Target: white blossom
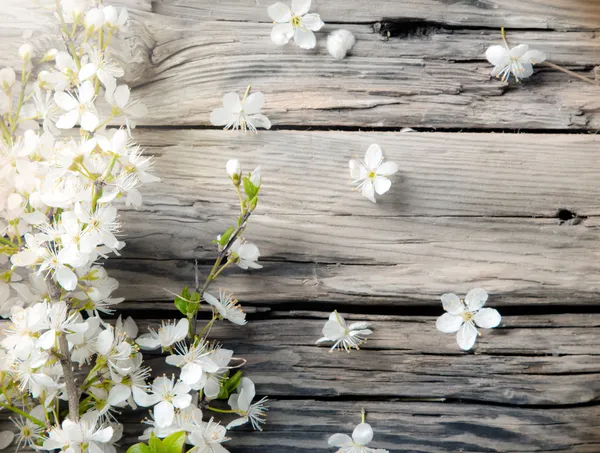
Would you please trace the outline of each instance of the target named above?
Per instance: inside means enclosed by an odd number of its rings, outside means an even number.
[[[530,77],[533,73],[533,65],[541,63],[545,61],[547,57],[543,52],[537,50],[529,49],[529,46],[523,44],[509,49],[508,46],[494,45],[490,47],[486,50],[486,57],[490,63],[494,65],[491,75],[499,78],[503,81],[509,81],[511,74],[518,83],[521,79]]]
[[[212,418],[206,423],[203,422],[201,426],[192,430],[188,436],[190,443],[195,446],[194,453],[228,453],[228,450],[224,448],[221,444],[231,439],[226,436],[227,432],[225,427],[222,426]]]
[[[350,172],[353,184],[358,184],[355,189],[360,191],[363,196],[374,203],[376,202],[375,197],[375,193],[382,195],[388,191],[391,186],[391,182],[388,176],[392,175],[398,171],[398,167],[396,163],[388,161],[384,162],[383,154],[380,146],[376,144],[372,144],[366,151],[364,161],[353,159],[349,161]]]
[[[346,434],[338,433],[331,436],[328,441],[329,446],[334,447],[339,447],[338,453],[390,453],[386,450],[382,449],[374,449],[366,446],[371,442],[373,435],[373,430],[369,424],[363,422],[356,426],[351,437]]]
[[[54,99],[59,108],[68,111],[60,117],[56,125],[59,129],[72,129],[79,121],[82,129],[92,132],[98,126],[99,121],[93,101],[95,94],[95,90],[93,85],[89,80],[82,83],[78,90],[78,93],[76,97],[66,92],[59,92],[55,94]]]
[[[224,126],[224,129],[231,129],[235,130],[239,129],[243,132],[247,131],[256,132],[258,128],[270,129],[271,123],[265,115],[260,114],[264,101],[264,95],[260,92],[256,92],[249,95],[241,101],[237,93],[229,92],[223,98],[223,107],[215,109],[210,116],[211,123],[216,126]]]
[[[446,312],[437,319],[436,324],[437,329],[445,333],[452,333],[457,332],[457,342],[460,348],[464,350],[469,350],[474,346],[478,333],[476,326],[484,328],[493,328],[498,326],[501,321],[501,316],[497,310],[490,308],[482,308],[488,299],[488,295],[486,291],[480,288],[476,288],[469,291],[463,301],[456,295],[452,293],[443,294],[441,298],[443,306]]]
[[[316,39],[314,32],[320,30],[324,24],[319,15],[314,13],[308,13],[311,5],[311,0],[293,0],[291,9],[286,5],[279,2],[272,5],[268,8],[268,14],[275,24],[271,33],[271,38],[274,43],[278,45],[283,45],[289,42],[293,36],[295,44],[304,49],[311,49],[315,47]]]
[[[251,268],[256,269],[262,268],[262,265],[257,264],[256,262],[260,256],[260,253],[257,246],[251,243],[247,243],[242,240],[237,238],[232,244],[228,251],[230,257],[241,269],[247,269]]]
[[[337,311],[333,311],[330,315],[328,320],[322,330],[323,337],[316,341],[317,345],[324,342],[332,342],[334,343],[330,350],[343,349],[349,352],[353,348],[358,350],[360,345],[365,342],[368,335],[372,334],[372,330],[369,329],[369,324],[365,322],[352,323],[348,326],[344,319]]]
[[[214,307],[222,317],[237,325],[243,325],[247,323],[246,319],[246,315],[238,303],[237,299],[234,299],[232,294],[230,294],[220,291],[218,299],[210,294],[205,292],[203,295],[204,300]]]
[[[220,367],[212,360],[213,354],[213,350],[205,342],[201,341],[197,344],[193,344],[189,346],[182,342],[177,344],[175,348],[176,354],[168,356],[165,360],[168,364],[182,368],[180,378],[187,385],[193,386],[202,381],[206,372],[213,373],[217,372]]]
[[[155,379],[150,389],[151,394],[133,387],[133,398],[138,405],[146,407],[150,406],[154,406],[153,413],[156,424],[160,427],[166,427],[172,423],[175,415],[175,408],[183,409],[189,406],[191,402],[190,387],[183,382],[174,383],[174,376],[170,379],[165,376]]]
[[[248,377],[243,377],[237,390],[237,393],[231,395],[228,401],[229,407],[242,417],[232,421],[227,425],[227,429],[250,422],[254,430],[262,431],[262,426],[266,421],[266,413],[268,408],[265,404],[268,398],[264,397],[255,403],[252,403],[256,393],[254,384]]]
[[[156,330],[149,328],[149,333],[140,335],[136,341],[141,348],[145,349],[168,348],[176,343],[185,339],[188,333],[189,325],[189,321],[185,318],[183,318],[178,321],[163,321],[161,327]]]

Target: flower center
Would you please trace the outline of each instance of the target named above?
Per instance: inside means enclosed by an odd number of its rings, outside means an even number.
[[[370,171],[368,174],[368,176],[370,179],[374,179],[376,177],[376,173],[374,171]]]
[[[298,16],[293,16],[290,21],[291,25],[296,28],[300,26],[301,18]]]
[[[472,320],[473,318],[473,314],[474,313],[466,311],[468,312],[462,312],[462,316],[465,322],[468,322]]]

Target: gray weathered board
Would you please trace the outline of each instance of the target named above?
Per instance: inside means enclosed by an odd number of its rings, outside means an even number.
[[[314,10],[327,22],[314,52],[272,45],[266,9],[272,0],[118,0],[130,9],[130,30],[113,42],[135,96],[141,97],[151,110],[133,135],[153,155],[162,183],[145,187],[144,209],[122,213],[128,245],[121,258],[107,261],[111,274],[121,280],[122,313],[134,315],[144,326],[175,314],[168,292],[194,283],[194,258],[205,273],[215,253],[210,241],[234,220],[237,200],[223,171],[226,159],[238,156],[248,170],[259,163],[264,171],[264,195],[246,235],[261,248],[263,269],[249,272],[227,270],[218,286],[233,290],[250,313],[248,326],[213,328],[212,336],[248,360],[247,369],[261,395],[272,395],[269,423],[263,433],[232,432],[228,448],[234,453],[327,451],[326,438],[336,432],[351,432],[363,406],[376,433],[376,445],[394,452],[600,452],[600,181],[600,89],[544,67],[520,86],[491,79],[483,54],[487,46],[500,42],[499,28],[505,25],[510,43],[527,43],[549,53],[552,61],[591,77],[600,63],[600,0],[314,0]],[[461,294],[479,285],[491,292],[489,303],[505,315],[500,327],[482,334],[473,353],[460,352],[452,335],[437,333],[434,320],[442,311],[438,296],[450,290]],[[0,0],[0,65],[18,63],[16,53],[26,28],[34,32],[28,39],[39,49],[58,44],[51,14],[27,1]],[[274,123],[274,130],[243,136],[210,127],[208,117],[226,91],[243,91],[248,83],[266,94],[265,112]],[[375,206],[350,190],[347,161],[376,141],[401,168],[390,191]],[[329,311],[336,308],[353,320],[369,320],[376,332],[362,350],[348,355],[313,346]],[[354,31],[358,42],[347,60],[334,61],[324,47],[326,32],[343,27]],[[142,428],[142,411],[126,415],[126,441],[133,441]],[[156,372],[168,371],[160,357],[149,358]],[[399,132],[402,127],[416,127],[420,132]]]

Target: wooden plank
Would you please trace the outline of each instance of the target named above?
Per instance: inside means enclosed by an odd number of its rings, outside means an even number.
[[[457,31],[434,27],[429,32],[404,39],[385,40],[368,25],[352,26],[359,40],[352,58],[339,62],[329,57],[322,45],[317,52],[304,52],[293,47],[282,48],[271,44],[269,36],[270,25],[265,23],[211,21],[182,19],[133,10],[130,34],[125,34],[120,42],[115,39],[118,59],[124,63],[128,83],[135,87],[134,94],[143,98],[151,113],[138,123],[149,125],[209,125],[209,113],[220,105],[222,94],[232,90],[242,91],[251,82],[266,94],[265,112],[276,126],[299,126],[397,127],[414,126],[445,128],[515,128],[596,129],[600,127],[600,93],[596,87],[572,80],[562,73],[543,71],[523,86],[508,86],[502,82],[489,80],[490,65],[482,59],[485,47],[500,40],[496,31]],[[517,42],[523,39],[553,54],[555,62],[578,66],[599,64],[599,39],[592,33],[552,33],[527,32],[510,36]],[[5,43],[7,59],[0,62],[16,64],[16,53],[24,25],[37,31],[32,41],[38,49],[46,49],[58,44],[48,37],[55,35],[55,25],[49,26],[49,13],[25,14],[27,2],[10,8],[5,29],[0,35],[0,43]],[[31,27],[21,19],[10,21],[15,17],[32,17]],[[163,11],[163,4],[154,11]]]
[[[600,315],[567,315],[555,320],[553,315],[539,316],[538,322],[546,321],[544,325],[524,327],[522,317],[504,317],[500,328],[483,331],[472,354],[465,354],[460,351],[453,336],[436,331],[435,317],[421,317],[390,319],[380,316],[348,316],[348,322],[368,320],[375,332],[359,351],[330,353],[328,347],[318,347],[313,344],[319,338],[328,313],[320,313],[320,319],[272,317],[251,321],[244,327],[218,324],[211,331],[211,339],[219,342],[248,361],[245,370],[264,391],[275,397],[339,397],[368,398],[374,387],[378,398],[436,398],[484,402],[509,405],[539,405],[549,406],[587,404],[600,399],[600,368],[597,345],[600,337]],[[155,374],[172,373],[175,369],[165,364],[163,357],[153,358],[148,354],[147,359]],[[155,323],[140,322],[141,333],[146,325]],[[589,325],[571,328],[570,323]],[[205,321],[199,323],[199,330],[204,326]],[[552,327],[547,324],[566,323]]]
[[[236,428],[229,433],[231,441],[224,445],[232,453],[260,453],[266,451],[270,453],[310,453],[327,450],[327,438],[337,432],[351,433],[360,418],[361,408],[365,407],[368,413],[368,420],[375,432],[374,441],[370,446],[388,449],[393,452],[407,451],[414,452],[443,453],[458,451],[473,453],[505,453],[510,451],[544,453],[559,451],[565,453],[596,453],[600,447],[599,425],[600,411],[599,406],[539,410],[526,408],[503,407],[475,404],[466,405],[446,403],[398,401],[376,401],[375,397],[364,400],[354,401],[337,401],[306,399],[300,400],[271,400],[267,423],[262,433],[251,432],[245,427]],[[121,444],[125,446],[136,442],[144,427],[137,422],[145,416],[145,410],[126,415],[130,421],[125,424],[125,436]],[[11,424],[6,421],[0,424],[0,429],[11,428]],[[218,414],[220,419],[228,420],[226,415]],[[121,447],[118,453],[124,453],[125,448]]]
[[[138,128],[133,135],[156,159],[156,173],[163,179],[162,183],[145,186],[146,203],[150,209],[161,209],[161,213],[194,218],[213,218],[234,213],[237,198],[224,170],[225,162],[232,157],[239,158],[247,171],[261,164],[264,183],[259,213],[295,214],[362,215],[369,217],[452,216],[555,217],[559,209],[566,208],[581,216],[600,215],[600,188],[597,183],[600,161],[597,157],[600,139],[597,135],[528,134],[386,133],[267,131],[252,136],[217,130],[158,130]],[[387,159],[398,163],[400,170],[393,178],[392,189],[375,205],[351,190],[348,159],[362,157],[371,143],[380,143]]]

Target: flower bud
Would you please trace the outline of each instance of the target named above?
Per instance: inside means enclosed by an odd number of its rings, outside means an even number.
[[[19,49],[19,56],[22,60],[27,61],[31,59],[33,48],[30,44],[27,43],[22,45]]]
[[[11,88],[14,85],[16,77],[13,68],[7,67],[0,70],[0,88],[7,90]]]
[[[101,9],[97,8],[92,8],[86,13],[84,22],[86,29],[91,31],[98,30],[103,26],[105,19],[104,13]]]
[[[240,162],[236,159],[232,159],[227,162],[226,166],[226,170],[228,174],[233,181],[234,185],[239,186],[241,179],[241,171],[242,173]]]
[[[46,62],[53,61],[56,57],[58,53],[58,50],[54,48],[49,50],[48,50],[43,57],[41,61],[42,62]]]

